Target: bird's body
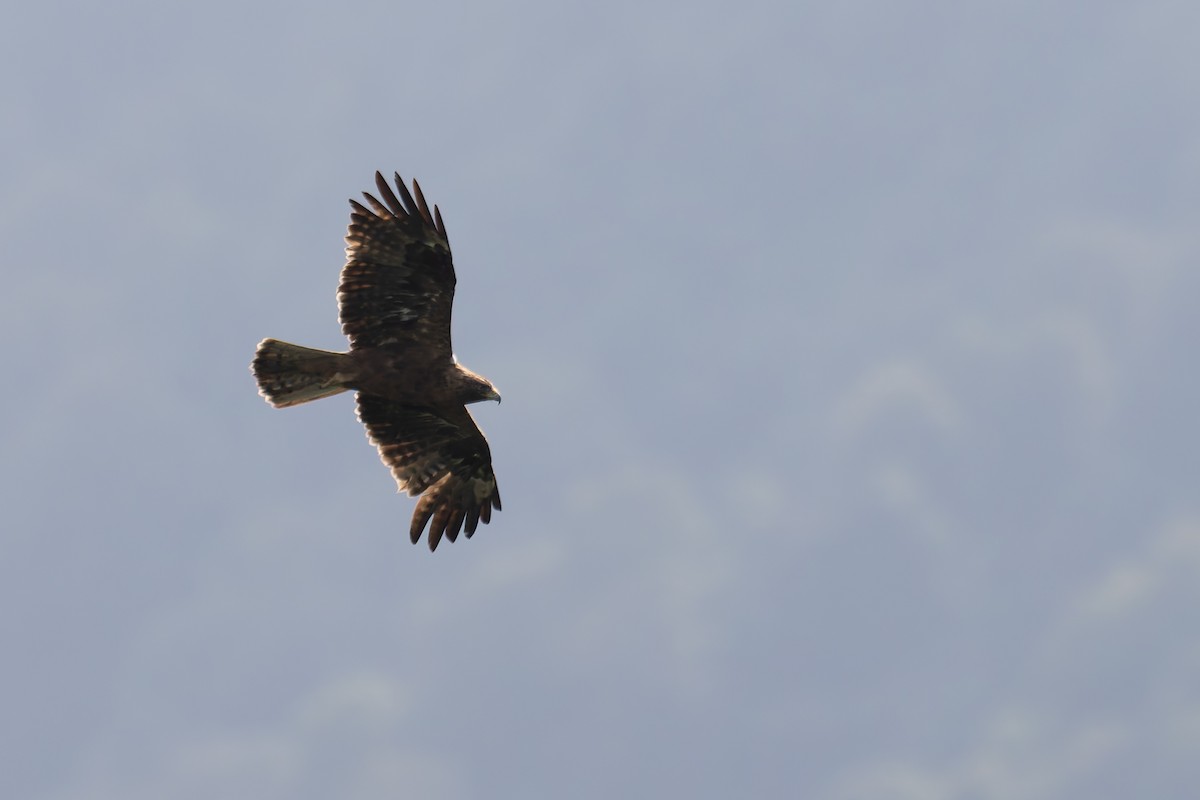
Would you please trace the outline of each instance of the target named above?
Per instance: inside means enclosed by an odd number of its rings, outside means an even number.
[[[343,330],[352,342],[348,353],[335,353],[268,339],[260,343],[252,367],[262,395],[275,407],[287,407],[350,390],[357,391],[358,415],[401,489],[420,497],[409,532],[414,544],[429,523],[429,547],[434,550],[443,536],[454,542],[461,529],[470,537],[480,521],[489,523],[491,510],[501,508],[488,444],[464,406],[471,403],[501,398],[489,381],[458,364],[451,347],[450,318],[456,280],[444,225],[436,206],[432,214],[415,180],[411,195],[398,175],[394,176],[402,202],[378,172],[375,180],[382,201],[365,193],[370,209],[354,201],[338,297]]]

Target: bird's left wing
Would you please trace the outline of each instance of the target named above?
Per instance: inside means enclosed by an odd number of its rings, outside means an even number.
[[[382,461],[390,468],[399,488],[412,496],[421,495],[412,518],[410,537],[414,545],[420,538],[427,523],[429,527],[428,541],[433,551],[444,536],[453,543],[461,530],[470,538],[480,522],[489,523],[492,509],[501,510],[501,503],[487,442],[464,406],[440,411],[397,403],[382,397],[359,392],[357,396],[358,416],[366,427],[369,439],[378,449]]]
[[[338,291],[339,313],[344,333],[350,338],[352,349],[416,343],[431,350],[431,359],[448,361],[452,355],[450,332],[451,313],[456,280],[446,229],[436,206],[431,210],[415,180],[411,194],[398,174],[394,175],[399,198],[380,173],[375,174],[379,198],[364,192],[369,208],[353,199],[350,225],[346,237],[347,261],[343,268]]]

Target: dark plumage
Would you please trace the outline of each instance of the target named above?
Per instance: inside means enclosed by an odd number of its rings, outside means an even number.
[[[350,340],[349,353],[334,353],[267,339],[260,344],[251,367],[262,395],[275,407],[288,407],[352,389],[357,391],[358,416],[401,490],[420,496],[409,530],[415,544],[428,524],[429,549],[434,550],[443,536],[454,542],[461,530],[468,537],[502,507],[487,442],[465,407],[469,403],[501,398],[489,381],[457,364],[451,346],[450,323],[456,279],[444,223],[436,206],[432,213],[415,179],[411,194],[398,174],[394,176],[399,198],[379,172],[375,176],[379,197],[363,193],[369,207],[353,200],[347,243],[347,261],[342,270],[338,298],[342,328]]]

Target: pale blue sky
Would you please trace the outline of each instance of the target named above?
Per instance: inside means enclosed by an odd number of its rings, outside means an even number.
[[[1200,296],[1200,8],[1191,3],[611,3],[587,7],[533,1],[511,4],[25,4],[1,29],[0,228],[8,289],[0,300],[8,388],[0,400],[4,534],[0,535],[1,796],[34,800],[202,798],[728,797],[899,800],[1191,797],[1200,780],[1200,458],[1197,300]],[[454,333],[459,360],[493,380],[506,399],[475,414],[491,441],[505,509],[473,538],[431,553],[406,541],[411,508],[367,443],[348,395],[278,412],[259,399],[246,365],[263,336],[340,349],[334,297],[350,197],[370,188],[374,169],[416,177],[444,214],[460,274]]]

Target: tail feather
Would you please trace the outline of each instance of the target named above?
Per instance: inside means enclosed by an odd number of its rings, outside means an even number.
[[[349,388],[345,383],[349,376],[346,354],[304,347],[272,339],[265,339],[259,344],[251,368],[259,387],[259,392],[269,403],[278,408],[296,405],[343,392]]]

